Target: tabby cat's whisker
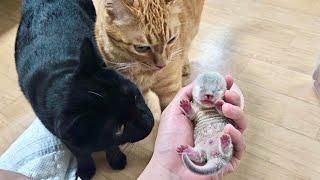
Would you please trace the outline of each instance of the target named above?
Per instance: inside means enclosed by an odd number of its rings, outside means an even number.
[[[125,70],[136,66],[140,64],[137,63],[133,63],[131,64],[123,65],[116,67],[114,67],[114,69],[119,70]]]
[[[109,66],[110,68],[115,69],[119,71],[120,70],[125,70],[133,67],[138,65],[140,63],[136,62],[130,63],[125,63],[117,62],[107,61],[107,63],[113,64]]]
[[[136,62],[115,62],[107,60],[106,61],[106,62],[112,64],[117,65],[121,65],[119,66],[124,65],[139,64]]]
[[[139,64],[143,65],[148,68],[152,68],[152,66],[145,63],[141,63]]]
[[[183,25],[192,24],[189,22],[183,22],[185,23],[180,23],[172,27],[177,27]]]
[[[172,59],[177,56],[181,55],[184,50],[183,48],[177,50],[171,54],[169,60],[167,61],[172,62],[173,60]]]
[[[179,49],[175,51],[170,55],[176,55],[174,54],[180,53],[184,51],[184,49]]]

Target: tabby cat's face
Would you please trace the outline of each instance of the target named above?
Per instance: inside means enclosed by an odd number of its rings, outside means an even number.
[[[109,53],[126,58],[121,60],[123,62],[127,62],[139,64],[141,69],[147,71],[156,71],[162,69],[171,61],[183,51],[178,48],[180,28],[179,16],[179,9],[177,3],[164,0],[111,0],[102,0],[107,2],[104,7],[106,15],[104,21],[107,23],[102,31],[106,33],[105,38],[97,36],[98,41],[103,41],[104,48],[102,49],[103,53]],[[98,14],[97,27],[95,28],[101,28],[98,23],[103,23]]]

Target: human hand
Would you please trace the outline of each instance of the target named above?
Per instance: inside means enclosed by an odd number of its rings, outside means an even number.
[[[244,131],[247,127],[247,122],[245,118],[243,110],[244,106],[244,99],[242,93],[236,84],[233,83],[233,79],[232,76],[228,75],[225,77],[227,84],[227,89],[228,89],[225,94],[225,102],[226,102],[222,107],[223,114],[234,121],[238,127],[238,129],[237,129],[233,126],[229,124],[225,127],[224,132],[230,135],[234,146],[234,153],[232,158],[228,164],[227,164],[223,170],[222,174],[224,175],[232,172],[237,168],[239,164],[244,151],[245,151],[246,146],[244,141],[242,135]]]
[[[153,156],[145,171],[141,174],[140,178],[143,179],[147,173],[149,178],[154,175],[154,171],[167,171],[165,172],[155,172],[162,175],[166,172],[169,179],[176,177],[184,179],[211,179],[211,177],[199,176],[190,171],[182,165],[181,157],[176,153],[176,149],[179,145],[184,144],[194,145],[193,140],[193,126],[190,120],[188,120],[179,107],[181,99],[192,99],[192,90],[193,84],[191,84],[181,89],[166,109],[162,113],[156,141]],[[235,129],[232,125],[227,125],[224,131],[230,135],[234,144],[234,155],[230,162],[226,167],[222,173],[225,174],[232,172],[238,165],[245,148],[245,144],[242,137],[241,133],[245,130],[247,125],[242,110],[243,104],[243,96],[238,94],[239,90],[236,86],[233,85],[233,78],[230,76],[226,76],[228,90],[225,94],[225,103],[222,107],[222,111],[226,117],[233,119],[239,128],[239,130]]]

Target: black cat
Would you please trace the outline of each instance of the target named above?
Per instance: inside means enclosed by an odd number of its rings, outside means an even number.
[[[47,129],[62,140],[77,158],[78,164],[77,176],[83,179],[89,179],[95,174],[95,166],[90,153],[97,151],[105,150],[108,162],[113,169],[123,169],[126,164],[126,157],[120,150],[118,146],[125,143],[138,141],[146,137],[152,130],[154,123],[153,116],[145,103],[141,94],[135,85],[116,72],[102,66],[103,62],[93,43],[93,25],[95,18],[94,6],[90,0],[23,0],[22,5],[22,17],[18,31],[16,41],[15,57],[20,87],[37,115]]]

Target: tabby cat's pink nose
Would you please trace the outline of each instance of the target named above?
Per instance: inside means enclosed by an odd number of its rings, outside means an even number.
[[[164,68],[166,66],[164,65],[157,65],[156,67],[160,69]]]

